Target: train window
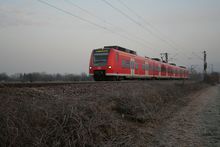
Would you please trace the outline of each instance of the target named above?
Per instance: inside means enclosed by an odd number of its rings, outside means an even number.
[[[158,71],[158,66],[154,66],[154,71]]]
[[[161,67],[161,72],[166,72],[166,68],[163,64]]]
[[[152,71],[152,67],[150,63],[149,68],[149,70]]]
[[[154,71],[154,65],[151,65],[150,68],[151,71]]]
[[[122,60],[122,67],[125,68],[130,68],[130,61],[128,60]]]
[[[130,64],[130,68],[133,69],[134,69],[134,61],[131,61]]]
[[[135,63],[136,66],[135,67],[136,70],[138,70],[138,63]]]
[[[160,66],[157,66],[157,70],[159,73],[161,69]]]
[[[122,60],[122,67],[125,67],[125,60]]]
[[[162,67],[158,66],[158,71],[161,72],[161,68]]]
[[[97,66],[105,66],[107,63],[108,57],[108,53],[102,52],[104,53],[94,53],[94,65]]]
[[[145,64],[142,64],[142,69],[145,70]]]
[[[153,71],[153,65],[150,65],[149,68],[150,71]]]
[[[145,64],[145,70],[147,70],[148,72],[149,68],[149,64]]]
[[[130,61],[128,60],[126,60],[126,67],[129,68],[130,68]]]

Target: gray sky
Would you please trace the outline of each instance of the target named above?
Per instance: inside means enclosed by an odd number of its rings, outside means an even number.
[[[21,72],[73,73],[88,72],[89,57],[92,49],[102,47],[106,45],[118,45],[132,49],[138,52],[140,56],[159,57],[160,52],[168,52],[173,62],[184,66],[197,65],[197,69],[202,70],[202,51],[207,50],[209,64],[213,64],[215,70],[220,71],[220,0],[122,0],[105,0],[120,11],[120,13],[104,2],[104,0],[43,0],[56,7],[65,11],[65,13],[42,3],[36,0],[0,0],[0,72],[14,73]],[[139,15],[134,15],[133,11]],[[76,5],[84,10],[77,8]]]

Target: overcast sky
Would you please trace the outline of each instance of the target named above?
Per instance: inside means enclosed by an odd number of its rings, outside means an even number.
[[[89,59],[92,49],[96,48],[100,48],[106,45],[118,45],[135,50],[140,56],[159,57],[161,52],[168,52],[172,62],[189,67],[191,65],[198,65],[197,69],[202,69],[202,51],[206,50],[208,55],[207,58],[209,64],[213,64],[215,70],[220,71],[220,0],[104,0],[41,0],[49,4],[42,3],[37,0],[0,0],[0,72],[6,72],[10,74],[16,73],[33,72],[62,73],[79,73],[84,72],[88,73]]]

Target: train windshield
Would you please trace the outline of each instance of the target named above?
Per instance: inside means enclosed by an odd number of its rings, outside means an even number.
[[[109,51],[107,50],[95,50],[93,56],[94,54],[94,66],[105,66],[107,63]]]

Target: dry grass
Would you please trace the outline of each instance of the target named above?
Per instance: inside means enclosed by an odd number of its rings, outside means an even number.
[[[35,146],[61,146],[65,147],[70,146],[84,147],[103,146],[143,146],[151,137],[146,127],[151,127],[150,123],[158,124],[165,119],[179,107],[186,104],[189,99],[183,97],[189,93],[203,88],[202,84],[178,85],[173,84],[167,85],[149,84],[143,83],[141,84],[126,85],[124,84],[103,84],[85,87],[75,86],[67,86],[32,88],[0,88],[0,146],[20,146],[24,147]],[[136,87],[135,89],[131,87]]]
[[[208,83],[209,84],[214,85],[219,84],[220,80],[220,78],[219,73],[215,72],[213,72],[213,73],[205,75],[204,82]]]

